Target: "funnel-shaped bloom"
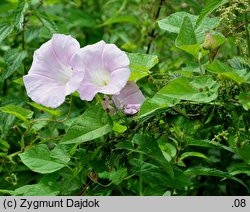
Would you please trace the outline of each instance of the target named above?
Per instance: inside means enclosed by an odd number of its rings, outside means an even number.
[[[33,58],[33,62],[31,67],[28,73],[28,75],[24,76],[24,84],[26,88],[28,96],[35,102],[48,107],[55,108],[62,104],[65,100],[66,96],[77,90],[84,76],[84,67],[81,62],[77,60],[74,56],[77,51],[80,50],[80,46],[77,40],[67,35],[58,34],[54,34],[52,39],[43,44],[40,48],[35,51]]]
[[[76,57],[83,62],[85,69],[85,75],[83,80],[78,90],[81,99],[91,101],[97,93],[111,94],[115,94],[120,92],[122,88],[126,85],[130,75],[129,64],[129,60],[125,52],[121,51],[116,45],[112,44],[107,44],[103,41],[98,42],[98,43],[84,47],[78,52]]]
[[[140,92],[139,88],[134,81],[129,81],[126,85],[121,91],[120,94],[116,95],[113,95],[112,99],[116,107],[123,110],[125,114],[130,114],[132,115],[138,112],[139,111],[141,106],[144,101],[145,98],[141,91]]]

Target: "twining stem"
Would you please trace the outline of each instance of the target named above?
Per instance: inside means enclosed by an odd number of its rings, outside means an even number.
[[[245,13],[245,23],[246,35],[248,50],[248,55],[250,58],[250,34],[248,30],[248,20],[247,13]]]
[[[139,180],[139,196],[143,196],[143,182],[141,174],[140,173]],[[143,154],[141,153],[139,153],[139,157],[142,162],[143,159]]]
[[[47,118],[40,119],[36,119],[31,121],[33,123],[37,122],[44,121],[52,122],[61,123],[67,120],[69,117],[71,113],[72,107],[72,96],[70,96],[69,105],[69,110],[67,114],[64,119],[60,120],[47,119]]]
[[[204,74],[201,62],[201,56],[199,52],[198,58],[198,62],[200,70],[201,75],[205,75]]]
[[[153,40],[155,33],[155,27],[154,27],[151,32],[150,35],[150,40],[148,44],[146,54],[149,54],[150,50]],[[160,0],[160,1],[156,14],[154,19],[157,20],[159,16],[161,8],[165,0]]]

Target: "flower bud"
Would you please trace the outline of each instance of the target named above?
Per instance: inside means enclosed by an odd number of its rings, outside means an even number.
[[[211,50],[209,51],[216,49],[218,47],[218,43],[214,36],[208,31],[206,31],[205,34],[205,39],[203,45],[203,49],[207,50]]]

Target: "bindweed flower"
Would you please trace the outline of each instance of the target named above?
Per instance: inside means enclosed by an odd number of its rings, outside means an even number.
[[[26,88],[28,96],[35,102],[48,107],[55,108],[61,105],[65,101],[65,97],[73,92],[77,90],[84,76],[84,67],[77,57],[74,56],[76,52],[80,50],[80,46],[77,40],[68,35],[58,34],[54,34],[52,38],[41,46],[40,48],[36,50],[33,56],[33,62],[28,74],[24,76],[24,84]]]
[[[91,101],[97,93],[109,94],[112,95],[120,92],[122,88],[126,85],[130,75],[129,64],[129,60],[125,52],[121,51],[116,45],[112,44],[107,44],[103,41],[98,42],[98,43],[84,47],[78,52],[76,57],[83,62],[85,69],[85,75],[78,90],[81,99],[84,100]]]
[[[141,106],[144,101],[145,98],[141,91],[140,92],[139,88],[134,81],[128,81],[128,82],[118,95],[113,95],[112,99],[116,107],[123,110],[125,114],[129,114],[131,115],[135,114],[139,111]]]

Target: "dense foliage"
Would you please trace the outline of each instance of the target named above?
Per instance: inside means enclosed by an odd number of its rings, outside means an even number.
[[[249,195],[250,183],[250,54],[250,4],[247,0],[94,0],[0,0],[0,7],[0,186],[0,194],[5,195]],[[27,74],[31,66],[34,51],[51,38],[54,33],[70,35],[78,40],[82,47],[103,40],[108,43],[113,43],[126,52],[130,60],[131,80],[135,81],[146,98],[139,112],[134,115],[125,115],[121,109],[112,114],[103,108],[103,94],[98,94],[93,101],[82,101],[77,92],[67,97],[65,103],[53,110],[29,100],[23,81],[23,76]]]

